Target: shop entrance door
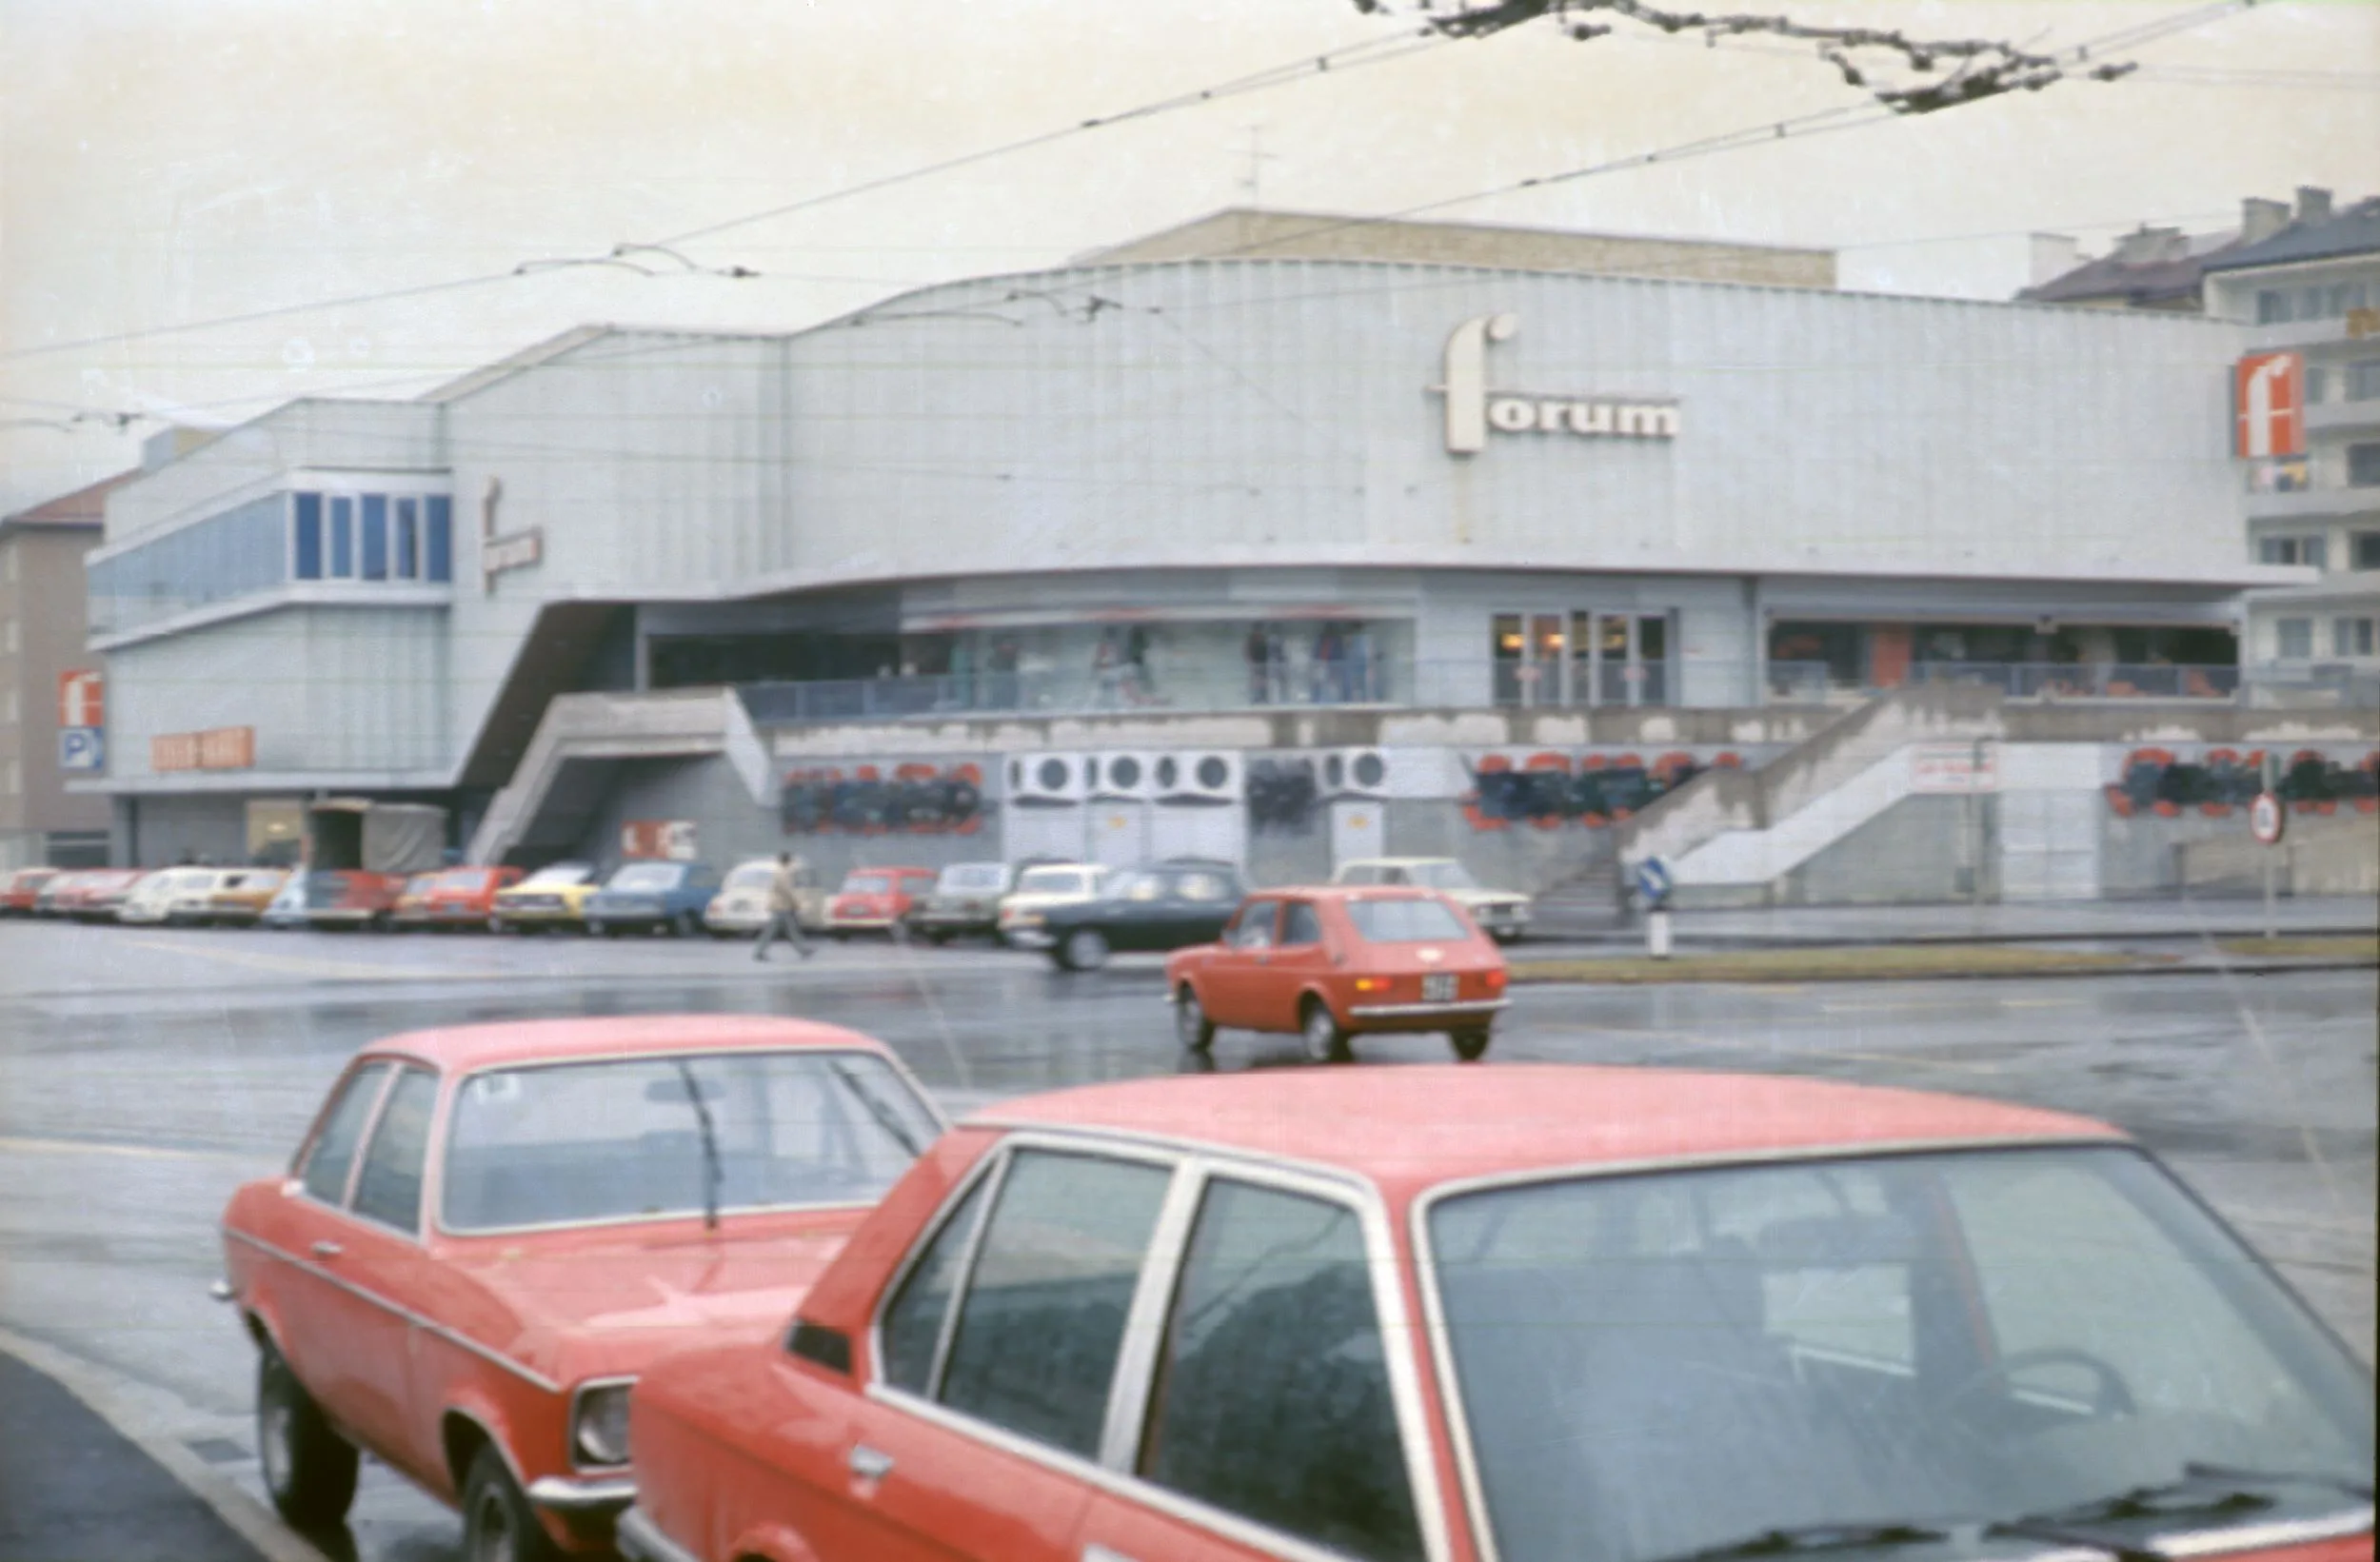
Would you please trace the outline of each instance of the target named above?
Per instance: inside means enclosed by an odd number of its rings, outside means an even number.
[[[1523,707],[1559,706],[1570,702],[1565,682],[1567,637],[1563,613],[1497,613],[1493,618],[1494,698],[1497,705]]]
[[[1340,799],[1330,803],[1331,859],[1334,872],[1348,861],[1385,856],[1384,803],[1378,801]]]

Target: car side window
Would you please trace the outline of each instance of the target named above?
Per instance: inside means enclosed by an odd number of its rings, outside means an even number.
[[[1234,948],[1259,949],[1271,947],[1279,902],[1270,900],[1244,903],[1237,914],[1228,933],[1227,941]]]
[[[1402,1452],[1362,1234],[1355,1212],[1329,1200],[1218,1176],[1202,1195],[1163,1340],[1137,1467],[1142,1478],[1239,1516],[1368,1562],[1417,1562],[1424,1554]]]
[[[1286,947],[1319,944],[1322,938],[1319,917],[1313,903],[1305,901],[1292,901],[1287,904],[1283,914],[1279,937],[1279,943]]]
[[[356,1214],[409,1234],[419,1233],[425,1158],[438,1090],[436,1077],[426,1070],[407,1067],[400,1075],[381,1114],[359,1175],[353,1207]]]
[[[1064,1153],[1025,1150],[1015,1153],[964,1290],[939,1398],[952,1409],[1087,1458],[1096,1457],[1127,1314],[1171,1172],[1156,1165]]]
[[[1195,901],[1217,901],[1232,898],[1233,888],[1227,880],[1218,875],[1206,873],[1189,873],[1179,878],[1177,892],[1182,899]]]
[[[889,1385],[925,1396],[933,1390],[935,1358],[964,1260],[986,1198],[989,1177],[981,1179],[930,1239],[910,1271],[883,1319],[882,1375]]]
[[[1412,881],[1408,872],[1401,868],[1392,868],[1384,871],[1378,882],[1390,885],[1407,885]]]
[[[1338,882],[1352,885],[1367,885],[1378,882],[1378,870],[1368,865],[1351,866],[1338,877]]]
[[[344,1204],[348,1176],[369,1113],[393,1064],[379,1062],[354,1072],[341,1088],[306,1159],[301,1176],[307,1195],[332,1205]]]

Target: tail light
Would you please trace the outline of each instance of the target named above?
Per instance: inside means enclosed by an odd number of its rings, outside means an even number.
[[[1360,977],[1354,981],[1355,990],[1359,994],[1385,993],[1392,985],[1390,979]]]
[[[1502,991],[1507,983],[1508,972],[1504,967],[1499,966],[1489,969],[1485,974],[1485,984],[1488,991],[1494,993]]]

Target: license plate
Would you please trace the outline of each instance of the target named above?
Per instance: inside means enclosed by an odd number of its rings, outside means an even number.
[[[1452,974],[1436,974],[1422,977],[1422,991],[1423,1000],[1429,1002],[1445,1002],[1454,1000],[1457,996],[1457,977]]]

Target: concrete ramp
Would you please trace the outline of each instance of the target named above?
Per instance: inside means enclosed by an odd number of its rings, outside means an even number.
[[[2006,733],[2000,690],[1972,685],[1929,685],[1894,690],[1850,712],[1756,771],[1713,770],[1697,776],[1621,825],[1616,844],[1620,861],[1630,865],[1656,856],[1670,864],[1680,885],[1766,885],[1902,800],[1912,791],[1912,747],[1996,741]]]
[[[470,840],[467,861],[494,864],[535,836],[543,814],[565,803],[564,777],[626,760],[725,756],[757,803],[766,807],[775,798],[767,755],[739,698],[724,688],[636,694],[585,693],[558,697],[549,703],[509,782],[498,792]]]

